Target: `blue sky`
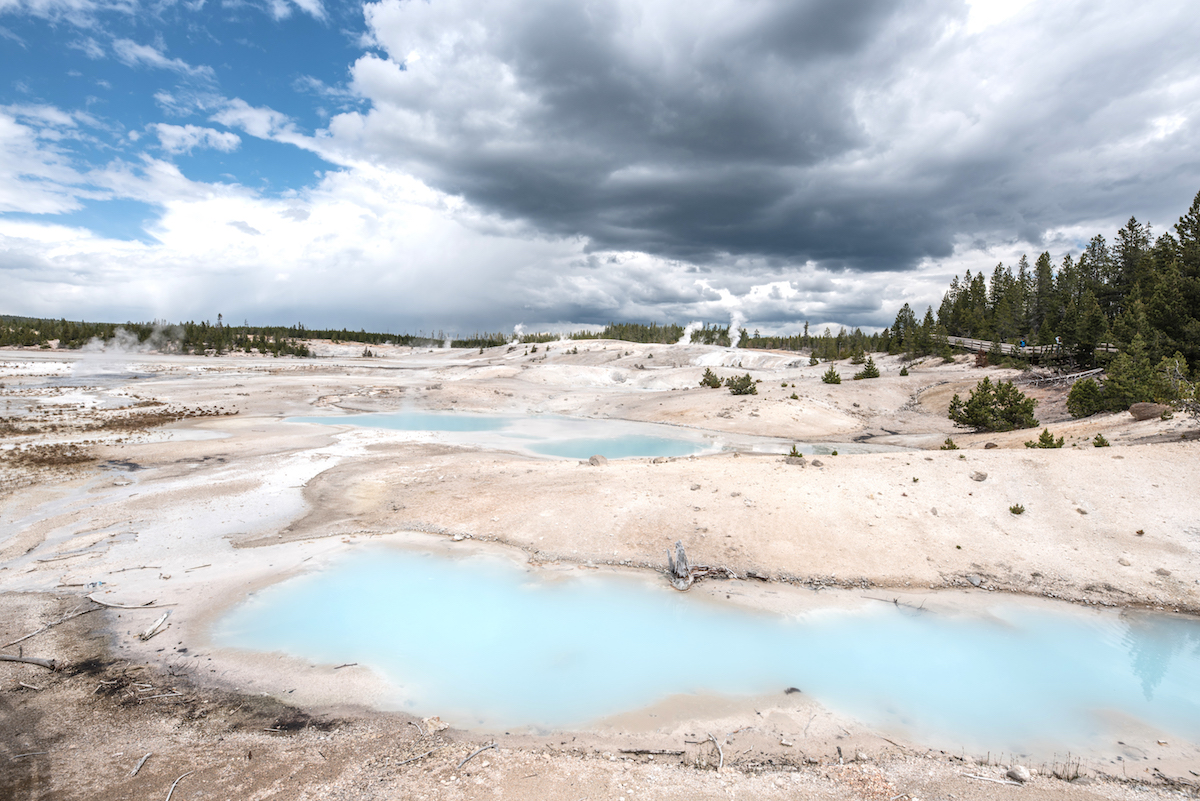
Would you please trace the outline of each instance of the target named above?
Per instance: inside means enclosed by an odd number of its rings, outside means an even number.
[[[488,330],[639,321],[743,321],[767,331],[828,324],[887,326],[901,304],[936,305],[951,276],[1048,250],[1056,261],[1098,232],[1109,236],[1132,215],[1166,231],[1200,190],[1200,17],[1184,3],[915,0],[712,0],[700,3],[665,0],[380,0],[372,3],[91,0],[0,0],[0,313],[112,320],[226,318],[399,330]]]

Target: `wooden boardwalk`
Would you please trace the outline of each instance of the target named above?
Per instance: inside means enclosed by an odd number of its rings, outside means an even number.
[[[992,341],[952,336],[948,336],[947,340],[950,345],[972,351],[979,351],[990,352],[996,347],[1004,355],[1025,358],[1055,357],[1068,355],[1071,348],[1061,345],[1028,345],[1023,347],[1006,343],[996,343]],[[1103,343],[1096,346],[1095,351],[1116,353],[1119,349],[1115,346],[1107,343]]]

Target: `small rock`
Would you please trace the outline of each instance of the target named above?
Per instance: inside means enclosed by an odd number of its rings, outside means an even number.
[[[869,757],[865,753],[860,751],[855,751],[855,761],[860,762],[865,762],[869,760]]]
[[[695,491],[699,490],[702,486],[699,484],[693,484],[690,486],[690,490]]]
[[[1171,571],[1167,569],[1163,568],[1159,568],[1155,570],[1156,574],[1163,577],[1168,577],[1171,575]]]
[[[653,464],[662,464],[668,462],[668,457],[655,457],[652,461]]]
[[[938,511],[935,506],[930,509],[932,515],[936,516],[938,515]]]
[[[814,459],[811,463],[813,467],[823,467],[823,463],[819,460]]]
[[[790,465],[797,465],[803,467],[807,467],[807,460],[803,457],[797,457],[789,456],[785,458],[785,462]]]
[[[1029,770],[1025,767],[1020,765],[1015,765],[1006,772],[1006,777],[1023,784],[1029,781],[1031,777]]]
[[[1135,420],[1142,421],[1160,417],[1164,412],[1170,409],[1166,404],[1148,403],[1136,403],[1129,407],[1129,412]]]
[[[987,480],[988,474],[980,471],[975,471],[971,473],[970,478],[975,481],[980,482]]]
[[[984,449],[995,449],[999,447],[997,443],[989,442],[984,445]]]
[[[590,457],[588,463],[592,466],[602,466],[607,464],[608,462],[607,458],[601,455],[597,454]]]
[[[856,402],[851,405],[855,408],[860,408],[860,404]]]
[[[982,579],[977,575],[972,574],[966,577],[969,583],[978,588],[982,583]]]
[[[442,731],[449,728],[449,724],[444,722],[437,716],[426,718],[423,721],[425,728],[429,733],[434,733]]]
[[[1130,566],[1131,562],[1127,559],[1123,557],[1118,559],[1118,563],[1123,566]]]

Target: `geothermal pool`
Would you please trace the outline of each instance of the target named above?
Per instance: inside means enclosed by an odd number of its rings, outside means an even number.
[[[290,417],[287,422],[314,423],[384,429],[436,437],[440,440],[483,448],[520,450],[539,455],[584,460],[598,454],[610,459],[638,457],[673,457],[711,453],[733,449],[753,452],[786,453],[795,441],[768,437],[722,434],[675,426],[619,420],[573,418],[554,415],[487,415],[453,412],[406,411],[393,413]],[[902,450],[894,447],[865,445],[857,443],[798,444],[804,454],[827,454],[836,449],[842,454]]]
[[[450,558],[380,546],[343,557],[322,570],[282,582],[253,596],[220,620],[213,633],[216,644],[257,651],[279,651],[322,663],[367,665],[386,678],[395,692],[386,705],[424,715],[436,714],[462,727],[551,729],[578,726],[681,694],[759,695],[796,687],[828,708],[855,718],[873,728],[944,747],[1045,754],[1111,745],[1128,726],[1200,743],[1200,621],[1183,617],[997,601],[983,612],[930,612],[878,603],[860,609],[824,608],[789,617],[752,611],[696,593],[682,594],[641,577],[535,571],[495,557]]]

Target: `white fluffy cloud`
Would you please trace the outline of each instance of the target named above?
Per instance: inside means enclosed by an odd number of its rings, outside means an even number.
[[[239,146],[241,139],[235,133],[192,125],[181,126],[159,123],[147,127],[157,135],[163,151],[170,154],[189,153],[198,148],[209,148],[225,152],[231,152]]]

